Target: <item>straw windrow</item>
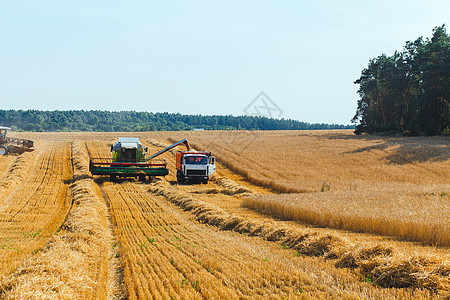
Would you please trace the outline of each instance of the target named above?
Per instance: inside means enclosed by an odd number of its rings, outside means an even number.
[[[213,205],[197,199],[177,189],[164,181],[158,181],[150,186],[150,192],[163,196],[171,202],[194,215],[198,221],[215,226],[223,230],[229,230],[261,237],[267,240],[281,243],[287,247],[294,249],[303,255],[324,257],[328,259],[336,259],[336,267],[354,268],[366,278],[375,284],[384,287],[405,288],[403,287],[422,288],[441,293],[446,293],[450,287],[449,275],[450,267],[446,262],[431,257],[415,256],[410,257],[402,254],[398,249],[382,244],[369,244],[354,242],[340,235],[334,234],[320,234],[312,229],[304,230],[274,222],[262,222],[245,217],[228,213]]]

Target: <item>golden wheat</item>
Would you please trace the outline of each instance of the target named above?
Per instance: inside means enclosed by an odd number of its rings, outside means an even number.
[[[116,278],[110,274],[114,258],[115,251],[112,247],[113,238],[109,230],[106,205],[101,199],[92,180],[88,178],[87,157],[83,151],[84,145],[76,141],[72,146],[72,159],[74,166],[74,176],[75,180],[71,187],[73,198],[73,206],[60,230],[45,247],[41,252],[31,257],[20,266],[9,276],[2,281],[0,286],[6,299],[94,299],[119,299],[122,292],[117,284]]]
[[[210,150],[219,157],[218,171],[208,185],[176,185],[174,153],[163,154],[172,173],[164,179],[145,184],[131,179],[111,184],[107,178],[97,177],[92,181],[87,174],[88,157],[81,142],[74,142],[72,149],[74,172],[72,192],[67,194],[67,200],[74,199],[74,205],[61,229],[39,253],[16,259],[22,262],[17,270],[2,280],[0,297],[23,299],[35,297],[72,298],[91,298],[120,297],[121,267],[125,294],[128,299],[177,298],[193,299],[202,298],[240,299],[244,298],[317,299],[425,299],[449,296],[449,280],[448,251],[367,235],[314,227],[283,221],[241,206],[246,199],[282,199],[297,204],[296,196],[314,201],[316,196],[332,213],[323,219],[339,218],[338,210],[347,210],[363,219],[382,210],[371,202],[375,199],[385,206],[384,219],[404,213],[419,224],[445,224],[445,219],[435,220],[436,208],[430,208],[423,214],[411,215],[426,202],[442,208],[448,183],[441,177],[447,174],[447,148],[439,138],[404,140],[400,138],[355,138],[347,132],[271,132],[77,133],[29,134],[29,138],[62,141],[49,143],[50,147],[75,139],[85,140],[90,156],[110,157],[109,145],[119,136],[139,136],[154,153],[164,147],[169,139],[178,140],[186,136],[199,150]],[[5,195],[9,195],[36,175],[33,169],[17,183],[6,184]],[[40,149],[31,167],[39,170],[40,156],[45,155]],[[7,178],[12,159],[0,178],[0,185]],[[118,286],[115,292],[100,292],[109,289],[114,280]],[[296,195],[276,194],[290,191],[309,192]],[[111,237],[108,213],[111,217],[115,237]],[[342,202],[328,206],[337,197]],[[433,149],[425,152],[421,143]],[[390,201],[393,195],[403,198]],[[367,213],[361,203],[370,208]],[[326,211],[318,205],[316,211]],[[223,162],[235,172],[225,168]],[[250,138],[252,143],[242,143]],[[98,249],[108,249],[101,254]]]
[[[336,264],[341,267],[361,267],[362,273],[374,280],[374,283],[384,286],[395,287],[412,287],[447,291],[450,287],[450,281],[447,275],[450,271],[450,264],[430,257],[410,257],[397,253],[398,251],[384,244],[377,244],[373,246],[368,246],[363,243],[355,243],[340,235],[321,235],[316,230],[308,229],[303,231],[298,228],[280,225],[268,222],[261,222],[242,216],[230,214],[210,204],[194,198],[172,187],[163,181],[160,181],[150,187],[150,191],[156,194],[161,195],[185,210],[193,213],[200,222],[207,223],[218,227],[223,230],[231,230],[242,233],[263,237],[270,241],[276,241],[305,255],[318,256],[341,260]],[[388,280],[389,274],[395,271],[400,266],[406,266],[404,271],[396,275],[396,279]],[[350,254],[357,257],[351,265],[344,263]],[[363,256],[364,262],[359,258]]]
[[[109,203],[124,265],[124,279],[130,299],[168,298],[175,297],[194,299],[214,297],[230,299],[250,297],[255,298],[265,298],[269,295],[275,298],[333,298],[337,295],[348,298],[356,292],[361,298],[382,297],[407,298],[420,297],[429,298],[432,294],[426,291],[391,291],[368,286],[354,279],[349,281],[344,278],[353,277],[344,270],[334,268],[333,263],[321,262],[326,271],[317,270],[317,262],[312,262],[306,257],[295,256],[295,251],[286,257],[285,249],[274,250],[268,241],[257,241],[240,234],[229,234],[192,223],[188,216],[183,215],[163,201],[171,198],[172,193],[179,194],[175,198],[183,202],[185,198],[183,192],[174,190],[163,181],[157,180],[152,184],[148,185],[131,180],[125,180],[118,183],[111,183],[106,180],[99,179],[102,193]],[[221,222],[223,229],[232,228],[235,219],[219,221],[228,214],[208,203],[201,203],[201,207],[188,199],[184,204],[184,209],[193,211],[199,220],[211,220],[211,222]],[[90,155],[101,156],[108,156],[107,143],[95,142],[87,142]],[[224,179],[224,189],[239,189],[236,185]],[[273,234],[267,236],[277,236],[278,229]],[[174,163],[172,155],[169,165]],[[146,192],[150,188],[151,194]]]
[[[55,143],[50,142],[42,144],[42,150],[38,156],[27,155],[22,159],[16,161],[6,178],[2,182],[2,186],[6,188],[1,192],[0,209],[0,276],[4,276],[14,270],[21,261],[33,253],[41,250],[64,220],[72,202],[68,196],[69,181],[72,175],[70,163],[70,152],[68,143],[59,142]]]
[[[326,227],[339,228],[360,232],[366,232],[378,234],[395,236],[404,240],[418,241],[432,245],[450,246],[450,204],[448,196],[442,198],[439,194],[424,196],[426,192],[417,190],[412,193],[409,189],[401,190],[393,186],[394,191],[385,191],[381,188],[365,189],[361,191],[332,191],[325,193],[281,195],[269,195],[248,197],[243,200],[242,205],[286,220],[301,221]]]
[[[244,205],[291,220],[303,221],[322,226],[346,229],[355,231],[398,236],[403,239],[417,241],[435,245],[450,245],[448,225],[450,186],[447,181],[450,176],[450,148],[446,137],[420,138],[359,137],[353,135],[348,131],[335,131],[301,132],[292,132],[267,132],[250,134],[241,132],[191,133],[193,144],[202,149],[206,147],[217,155],[221,163],[239,173],[255,184],[265,186],[279,193],[296,192],[309,192],[294,196],[269,196],[244,200]],[[244,142],[249,143],[245,148],[241,147]]]
[[[10,166],[21,156],[5,155],[7,156],[4,155],[0,156],[0,182],[3,182],[4,179],[7,175],[9,169],[10,171]]]
[[[32,168],[36,158],[37,158],[38,154],[36,151],[31,153],[25,153],[19,156],[15,156],[15,158],[4,173],[1,179],[0,186],[0,204],[7,199],[9,194],[25,180],[30,174],[30,169]]]

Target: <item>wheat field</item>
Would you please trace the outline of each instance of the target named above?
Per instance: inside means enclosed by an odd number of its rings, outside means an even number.
[[[98,133],[14,133],[18,136],[35,140],[36,152],[0,157],[0,299],[395,299],[426,299],[450,297],[450,252],[448,247],[449,183],[449,147],[447,138],[356,137],[348,131],[203,132]],[[218,158],[218,169],[209,184],[177,185],[175,173],[175,149],[163,155],[171,172],[168,176],[145,183],[132,179],[110,182],[107,177],[91,176],[88,170],[89,157],[110,157],[110,145],[120,136],[137,136],[154,153],[176,140],[186,137],[196,149],[212,151]]]
[[[373,187],[358,191],[330,191],[322,193],[291,194],[250,197],[244,199],[242,205],[284,219],[309,223],[325,227],[337,228],[360,232],[365,232],[396,237],[405,240],[415,241],[438,246],[450,246],[450,204],[448,196],[441,196],[439,191],[429,195],[428,189],[415,190],[416,187],[404,187],[400,189],[396,186],[381,188]],[[440,186],[439,190],[444,191],[447,186]]]
[[[40,149],[38,153],[28,153],[16,158],[1,181],[0,200],[0,272],[2,276],[14,270],[23,259],[40,251],[45,245],[64,220],[71,205],[71,199],[68,195],[69,185],[67,181],[72,177],[72,171],[70,163],[69,144],[62,142],[39,143]]]
[[[251,197],[243,201],[243,205],[282,218],[298,221],[302,221],[321,226],[352,230],[354,231],[396,236],[402,239],[421,242],[433,245],[450,246],[450,225],[448,221],[450,216],[450,149],[448,137],[394,138],[359,137],[352,135],[350,131],[320,131],[318,132],[256,133],[236,132],[234,138],[232,133],[225,132],[208,138],[199,134],[191,136],[194,143],[198,143],[199,148],[208,147],[214,151],[222,163],[255,184],[269,188],[280,195],[267,195]],[[290,191],[296,193],[287,195]]]

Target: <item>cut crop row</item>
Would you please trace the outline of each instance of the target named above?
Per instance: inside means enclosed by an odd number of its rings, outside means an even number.
[[[124,295],[120,285],[120,274],[117,274],[117,270],[120,266],[116,256],[116,251],[107,215],[108,215],[107,207],[99,194],[98,188],[89,176],[85,147],[81,142],[75,141],[72,145],[72,160],[74,168],[74,178],[71,188],[71,195],[67,199],[73,199],[73,205],[64,223],[42,250],[25,261],[10,275],[3,279],[0,286],[0,291],[6,299],[122,299]],[[50,208],[47,213],[51,212]]]
[[[31,254],[41,250],[64,220],[71,205],[71,199],[67,194],[72,173],[69,144],[62,142],[50,142],[42,144],[42,151],[35,164],[26,162],[26,169],[17,160],[17,165],[20,170],[18,176],[23,176],[23,180],[13,184],[9,181],[18,179],[7,177],[2,183],[8,183],[10,188],[3,194],[3,198],[0,204],[0,276],[4,276],[16,268],[18,264]],[[10,175],[16,174],[15,170],[11,170]]]

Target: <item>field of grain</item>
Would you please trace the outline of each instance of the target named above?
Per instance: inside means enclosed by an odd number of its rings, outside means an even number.
[[[434,245],[450,246],[450,225],[448,221],[450,214],[450,149],[448,137],[420,137],[416,138],[355,136],[349,131],[321,131],[317,132],[262,132],[255,133],[241,132],[206,135],[193,134],[191,139],[197,147],[212,149],[222,163],[255,184],[269,188],[280,195],[268,195],[252,197],[244,200],[243,205],[285,219],[305,222],[320,226],[331,227],[355,231],[397,236],[402,239],[416,241]],[[295,192],[295,195],[285,195],[289,192]]]
[[[70,204],[69,209],[59,216],[59,220],[51,232],[51,239],[41,240],[42,248],[33,250],[33,255],[29,255],[8,274],[0,281],[0,297],[7,299],[117,299],[123,294],[120,287],[120,280],[116,274],[115,270],[118,263],[114,257],[116,252],[112,247],[114,240],[107,218],[108,212],[105,204],[98,193],[98,189],[88,174],[87,157],[83,150],[84,145],[77,141],[71,144],[71,152],[65,152],[66,156],[61,159],[53,158],[55,162],[70,162],[73,170],[72,176],[65,179],[67,184],[69,179],[72,183],[69,188],[71,193],[62,198]],[[48,218],[54,213],[62,213],[47,206],[37,204],[28,211],[28,224],[34,226],[39,226],[42,222],[33,222],[34,216],[39,215]],[[48,173],[57,175],[59,172],[49,169]],[[41,230],[32,237],[40,239]],[[13,203],[19,203],[18,199],[12,199]],[[35,246],[31,244],[26,247]],[[18,249],[17,253],[22,252]],[[42,212],[45,207],[46,211]]]
[[[41,142],[39,152],[28,153],[15,158],[0,184],[0,275],[2,276],[14,270],[23,259],[40,251],[45,245],[64,220],[71,206],[71,199],[68,191],[69,185],[68,180],[72,179],[72,170],[70,162],[70,151],[68,142]]]
[[[15,136],[35,139],[37,150],[33,153],[0,157],[0,299],[320,299],[424,299],[450,297],[450,252],[448,247],[449,183],[449,147],[447,138],[379,138],[357,137],[346,131],[303,132],[204,132],[107,133],[15,133]],[[218,158],[218,171],[209,184],[180,185],[176,184],[174,150],[163,155],[171,172],[168,176],[145,183],[132,179],[110,182],[107,177],[91,176],[88,171],[88,157],[110,157],[110,145],[120,136],[138,136],[152,154],[176,139],[187,138],[195,148],[211,150]]]

